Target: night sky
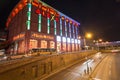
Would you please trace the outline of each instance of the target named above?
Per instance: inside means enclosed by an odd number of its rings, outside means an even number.
[[[104,42],[105,41],[119,41],[120,39],[120,1],[118,0],[114,1],[116,0],[42,0],[51,6],[55,8],[61,12],[67,15],[72,18],[81,23],[81,25],[80,26],[84,33],[89,32],[93,33],[93,39],[97,39],[102,38]],[[9,14],[12,9],[17,3],[20,0],[0,0],[0,29],[3,30],[5,22]]]

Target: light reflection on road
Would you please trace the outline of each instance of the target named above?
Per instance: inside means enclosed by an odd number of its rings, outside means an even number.
[[[87,60],[83,61],[85,62],[79,63],[68,68],[62,71],[58,72],[58,73],[51,76],[45,79],[46,80],[88,80],[86,79],[88,76],[88,74],[90,74],[97,64],[101,61],[103,56],[105,56],[105,55],[100,53],[96,53],[95,55],[91,57],[85,58]],[[93,80],[100,80],[96,78],[96,79]]]

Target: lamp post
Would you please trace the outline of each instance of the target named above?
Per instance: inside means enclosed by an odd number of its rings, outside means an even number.
[[[98,52],[100,50],[99,45],[101,44],[98,44],[102,42],[102,39],[97,39],[99,40],[95,40],[92,42],[96,43],[97,49]]]
[[[97,40],[96,43],[98,52],[99,50],[99,44]]]
[[[101,39],[97,40],[99,41],[98,45],[98,52],[100,50],[99,45],[100,45],[99,42],[100,43],[104,40]]]
[[[85,46],[85,49],[88,49],[88,47],[90,46],[90,39],[92,38],[93,35],[92,35],[92,33],[87,33],[85,34],[85,38],[84,38],[84,46]],[[89,41],[88,41],[89,40]],[[89,42],[89,43],[88,43]]]

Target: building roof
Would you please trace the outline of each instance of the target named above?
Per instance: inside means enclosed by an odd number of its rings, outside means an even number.
[[[26,6],[29,0],[20,0],[20,2],[14,7],[9,16],[7,20],[6,25],[8,28],[10,21],[11,23],[12,17],[13,19],[15,15],[19,13],[18,12],[24,8],[24,6]],[[57,10],[47,4],[42,1],[38,0],[32,0],[38,4],[41,3],[43,7],[44,6],[49,7],[50,8],[57,12],[60,16],[64,16],[66,18],[70,20],[78,25],[80,25],[80,23],[71,18]],[[37,4],[36,6],[38,6]]]

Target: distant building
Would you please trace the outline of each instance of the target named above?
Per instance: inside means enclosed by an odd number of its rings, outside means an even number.
[[[7,33],[6,35],[5,31],[0,31],[0,44],[6,41]]]
[[[120,2],[120,0],[116,0],[116,2]]]
[[[78,51],[81,49],[80,44],[80,39],[78,39],[79,33],[79,29],[80,23],[67,16],[60,12],[43,2],[39,0],[20,0],[20,1],[12,11],[9,16],[6,25],[9,33],[8,38],[10,45],[8,51],[14,53],[14,54],[27,52],[32,49],[35,48],[54,48],[58,51],[70,52],[74,51]]]

